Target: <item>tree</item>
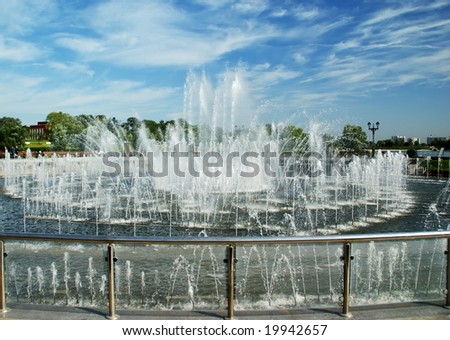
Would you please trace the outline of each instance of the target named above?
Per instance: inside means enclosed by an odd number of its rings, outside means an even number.
[[[377,147],[382,148],[390,148],[394,146],[394,141],[391,139],[387,139],[385,140],[379,140],[376,144]]]
[[[145,120],[143,121],[145,125],[145,126],[148,131],[149,135],[149,137],[158,141],[162,141],[164,139],[164,135],[163,137],[162,132],[160,124],[152,120]]]
[[[170,128],[175,126],[175,124],[176,124],[174,120],[165,121],[161,120],[159,124],[160,124],[161,130],[164,137],[165,137],[167,133]]]
[[[283,150],[281,151],[304,151],[307,147],[308,138],[308,134],[304,132],[302,128],[299,128],[293,125],[286,125],[281,131],[280,137],[284,141]],[[266,125],[266,131],[268,128]]]
[[[138,136],[139,132],[138,132],[142,124],[142,122],[137,118],[133,117],[129,117],[126,122],[122,123],[121,126],[123,129],[126,136],[127,141],[130,143],[134,150],[137,146]]]
[[[9,117],[0,118],[0,145],[2,146],[2,150],[7,147],[10,151],[13,149],[22,148],[24,144],[26,138],[28,134],[28,128],[22,125],[20,119]]]
[[[367,135],[363,128],[359,126],[347,124],[348,125],[344,126],[342,136],[338,139],[337,143],[339,150],[343,153],[347,155],[359,155],[364,154],[367,147],[368,146],[367,141]]]
[[[81,149],[82,139],[80,136],[84,129],[83,123],[78,118],[74,117],[69,114],[61,112],[53,112],[47,115],[47,120],[49,123],[49,139],[52,143],[55,150],[77,150]]]
[[[82,114],[77,116],[76,115],[76,119],[82,124],[84,128],[87,128],[94,120],[95,119],[93,115]]]

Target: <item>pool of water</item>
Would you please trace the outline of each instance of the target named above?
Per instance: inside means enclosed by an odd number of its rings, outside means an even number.
[[[145,246],[116,246],[115,273],[117,306],[123,308],[162,310],[183,309],[209,309],[226,308],[227,266],[224,262],[225,250],[223,246],[192,246],[149,245]],[[272,309],[338,305],[342,298],[342,245],[338,244],[281,246],[277,245],[243,246],[236,249],[236,309]],[[107,270],[104,246],[35,242],[6,242],[6,284],[8,300],[27,303],[107,307]],[[437,299],[442,298],[445,287],[446,241],[429,239],[423,241],[359,243],[352,246],[351,305],[359,305]],[[408,199],[405,211],[384,211],[362,223],[342,227],[331,232],[350,233],[398,232],[448,229],[449,208],[448,182],[409,177],[407,181]],[[1,195],[0,200],[0,231],[6,231],[86,234],[93,233],[123,235],[167,235],[167,226],[141,225],[90,225],[85,223],[24,218],[20,200]],[[174,226],[172,231],[177,235],[192,236],[208,233],[218,235],[231,234],[225,229],[205,230],[201,227]],[[244,236],[249,230],[239,230]]]
[[[174,224],[170,226],[166,224],[135,224],[115,222],[111,223],[98,223],[87,221],[71,221],[60,219],[31,218],[24,215],[23,201],[18,198],[13,198],[0,194],[0,230],[6,232],[23,232],[78,234],[163,236],[197,236],[201,233],[211,236],[230,235],[261,235],[261,228],[268,235],[285,235],[293,232],[289,230],[284,230],[274,224],[272,230],[267,227],[244,226],[238,229],[218,226],[207,226],[191,224]],[[440,180],[409,177],[406,182],[407,186],[404,202],[399,202],[399,209],[382,210],[368,218],[361,218],[353,223],[330,227],[319,231],[323,233],[359,233],[402,232],[447,229],[449,221],[448,182],[444,180]],[[320,208],[314,212],[322,213]],[[280,214],[280,220],[286,217]]]

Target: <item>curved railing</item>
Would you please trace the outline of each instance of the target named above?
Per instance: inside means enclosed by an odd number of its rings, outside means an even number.
[[[116,311],[115,282],[115,245],[211,245],[222,246],[226,247],[227,265],[227,307],[229,320],[234,317],[235,283],[235,259],[236,249],[241,246],[256,245],[290,245],[323,244],[342,244],[342,258],[343,268],[342,315],[346,317],[350,316],[351,278],[352,244],[362,242],[397,241],[403,241],[433,239],[446,239],[447,243],[445,272],[446,284],[444,292],[446,296],[446,306],[450,306],[450,231],[430,232],[386,233],[372,234],[364,234],[321,236],[274,237],[147,237],[103,236],[65,235],[26,233],[16,233],[0,232],[0,255],[0,313],[7,310],[6,303],[5,242],[26,241],[50,242],[105,245],[108,272],[107,279],[109,312],[107,317],[114,320],[117,316]]]

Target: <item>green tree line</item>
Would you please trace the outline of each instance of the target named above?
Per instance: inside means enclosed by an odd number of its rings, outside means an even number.
[[[197,141],[203,136],[214,133],[215,138],[220,141],[228,135],[220,128],[212,132],[210,128],[191,124],[183,119],[166,121],[140,120],[134,117],[129,117],[123,122],[118,121],[115,117],[110,118],[104,115],[79,115],[75,116],[62,112],[51,112],[46,116],[47,126],[47,133],[43,138],[51,143],[52,151],[83,151],[88,128],[94,124],[101,124],[114,133],[130,143],[131,148],[136,148],[140,129],[144,127],[149,137],[159,142],[164,142],[171,127],[178,125],[191,140]],[[330,151],[339,153],[343,155],[360,154],[366,153],[369,146],[366,133],[362,127],[348,124],[343,128],[342,135],[337,137],[325,134],[321,136],[323,145]],[[3,116],[0,120],[0,147],[9,149],[14,148],[24,149],[24,142],[29,136],[29,128],[21,123],[20,119]],[[266,131],[269,135],[276,134],[282,142],[283,151],[305,151],[308,146],[308,134],[301,128],[293,125],[277,126],[270,124],[265,124]],[[244,127],[240,132],[245,131]],[[238,129],[235,133],[239,133]]]

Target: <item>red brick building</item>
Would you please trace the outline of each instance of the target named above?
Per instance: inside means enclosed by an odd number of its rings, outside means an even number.
[[[40,140],[47,139],[48,135],[48,133],[49,123],[46,121],[42,121],[37,123],[37,125],[30,125],[29,129],[30,139],[35,140]]]

